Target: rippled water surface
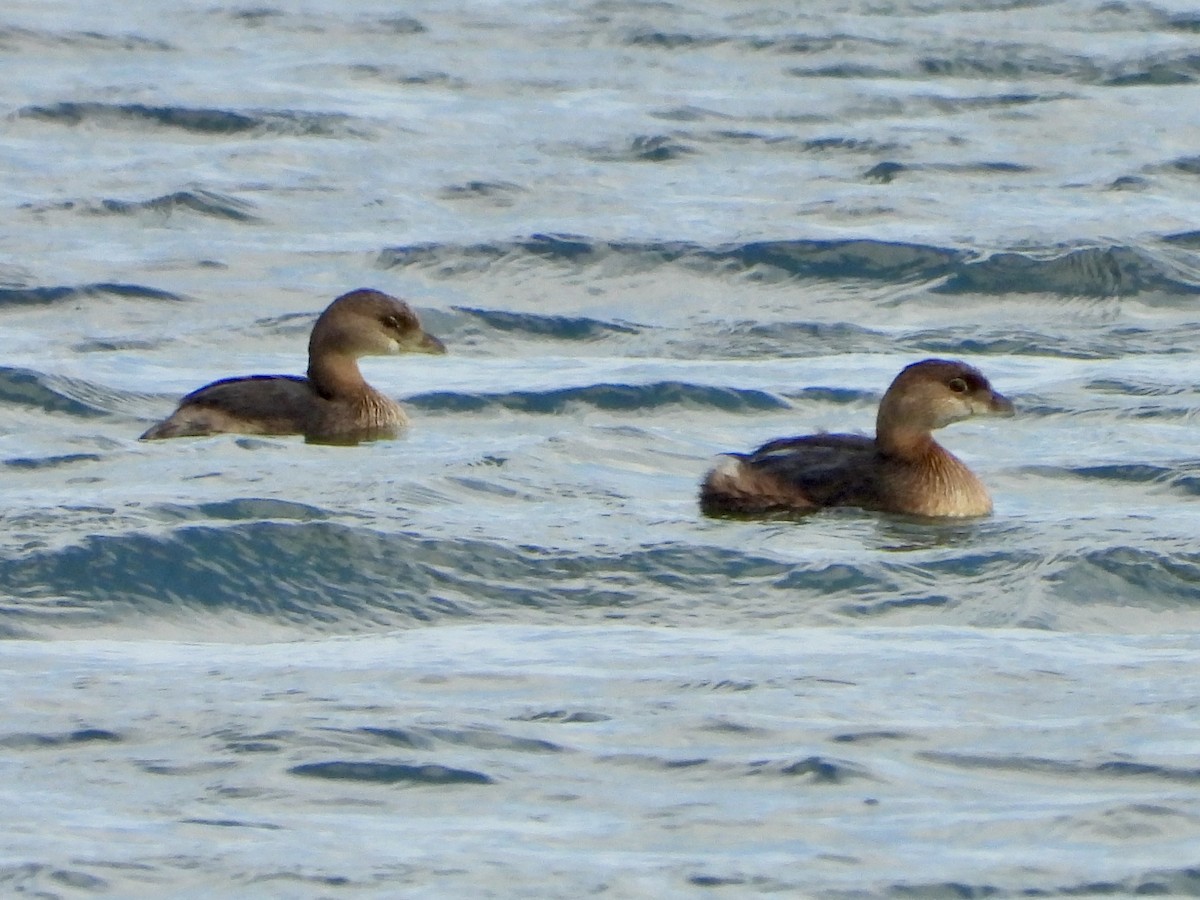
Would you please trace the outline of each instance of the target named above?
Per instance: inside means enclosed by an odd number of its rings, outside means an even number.
[[[832,3],[800,13],[785,3],[580,2],[238,5],[141,0],[109,6],[38,0],[0,9],[0,92],[4,105],[0,205],[0,666],[8,716],[0,735],[1,794],[14,814],[0,830],[0,891],[59,896],[797,896],[854,897],[1200,894],[1199,668],[1200,268],[1200,16],[1185,3],[1031,2]],[[987,520],[938,524],[846,510],[765,522],[700,517],[695,491],[714,454],[809,430],[870,431],[880,394],[901,366],[929,355],[966,358],[1018,404],[1017,418],[958,424],[943,438],[990,486],[997,511]],[[313,318],[335,295],[365,285],[407,297],[450,354],[366,360],[368,380],[407,405],[414,424],[401,439],[347,448],[237,435],[140,444],[135,438],[186,392],[222,375],[300,371]]]

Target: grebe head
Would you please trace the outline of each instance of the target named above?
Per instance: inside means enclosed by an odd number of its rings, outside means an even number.
[[[403,353],[444,354],[446,348],[441,341],[423,330],[415,313],[406,302],[373,289],[357,289],[341,296],[331,303],[314,324],[309,346],[310,356],[328,353],[355,357],[367,355],[389,355]]]
[[[1015,412],[1012,402],[992,388],[986,377],[977,369],[960,361],[936,359],[928,359],[906,366],[892,382],[881,401],[877,426],[879,430],[897,429],[928,432],[975,416],[986,415],[1012,416]]]

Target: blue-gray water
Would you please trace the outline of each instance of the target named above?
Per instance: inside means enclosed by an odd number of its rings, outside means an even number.
[[[0,8],[0,209],[0,683],[7,713],[0,731],[0,892],[69,897],[666,896],[962,897],[1200,894],[1200,453],[1200,220],[1200,15],[1187,3],[846,1],[806,11],[768,2],[464,2],[251,4],[16,0]],[[713,454],[808,430],[870,430],[879,395],[901,365],[929,355],[967,358],[1019,405],[1018,418],[956,425],[943,438],[992,488],[997,512],[987,521],[937,525],[842,510],[784,522],[705,520],[694,491]],[[302,371],[310,323],[330,298],[362,285],[408,297],[451,355],[368,360],[368,379],[408,405],[415,424],[402,439],[350,448],[231,436],[142,444],[135,437],[186,391],[227,374]]]

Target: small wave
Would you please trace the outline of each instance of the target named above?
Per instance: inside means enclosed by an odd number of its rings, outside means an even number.
[[[1070,478],[1111,482],[1117,484],[1158,485],[1190,495],[1200,494],[1200,463],[1188,462],[1171,467],[1146,464],[1115,464],[1074,467],[1044,466],[1024,466],[1021,471],[1034,475],[1052,478]]]
[[[294,110],[264,110],[245,112],[213,108],[197,108],[65,101],[56,104],[28,106],[16,111],[15,117],[70,126],[84,124],[122,128],[132,125],[147,125],[207,135],[230,135],[256,132],[275,135],[310,137],[363,137],[368,135],[362,127],[353,125],[354,119],[346,114],[313,112]]]
[[[1166,164],[1165,169],[1170,172],[1190,176],[1200,175],[1200,156],[1187,156],[1178,158]],[[1196,246],[1196,233],[1192,232],[1185,235],[1179,235],[1172,238],[1173,242],[1187,246]]]
[[[638,602],[631,578],[675,590],[708,590],[713,577],[770,583],[792,571],[791,565],[742,552],[670,545],[621,554],[556,552],[471,538],[439,539],[387,533],[333,522],[292,520],[180,525],[164,533],[93,534],[70,546],[19,552],[0,559],[0,584],[5,584],[6,602],[0,609],[0,626],[15,634],[39,627],[67,627],[105,622],[119,624],[129,618],[194,618],[199,610],[218,615],[240,613],[261,617],[266,623],[308,631],[346,633],[468,617],[478,613],[503,619],[529,609],[576,616],[583,610],[614,610]]]
[[[764,391],[690,384],[681,382],[659,382],[644,385],[600,384],[543,391],[520,391],[492,394],[453,392],[437,392],[415,395],[404,401],[410,406],[428,411],[445,412],[478,412],[504,410],[535,414],[559,414],[577,405],[603,410],[630,411],[653,410],[668,406],[678,406],[718,409],[729,413],[789,408],[786,402]]]
[[[733,129],[724,128],[699,135],[696,137],[715,143],[730,143],[738,145],[755,144],[766,146],[785,146],[790,150],[803,145],[794,138],[775,134],[745,129]]]
[[[64,890],[74,893],[85,892],[89,894],[110,893],[113,889],[113,883],[76,868],[36,863],[18,863],[14,864],[0,864],[0,887],[13,895],[19,895],[59,897],[64,895]]]
[[[422,728],[418,727],[401,729],[393,728],[365,727],[357,730],[356,734],[369,738],[372,743],[416,749],[432,749],[439,745],[461,746],[481,750],[501,750],[509,752],[536,753],[562,753],[566,748],[549,741],[506,734],[489,729]]]
[[[896,42],[846,33],[826,34],[739,35],[673,31],[651,28],[626,30],[619,41],[626,46],[656,50],[681,51],[710,48],[725,45],[744,51],[776,53],[783,55],[809,55],[836,51],[845,55],[861,49],[890,49],[896,47]]]
[[[1111,378],[1097,378],[1087,382],[1084,386],[1087,391],[1111,395],[1145,397],[1165,397],[1189,395],[1200,392],[1197,388],[1176,384],[1152,383]],[[1193,336],[1189,334],[1185,337],[1190,340]]]
[[[1184,552],[1174,553],[1137,547],[1117,546],[1088,552],[1073,558],[1061,560],[1056,572],[1046,575],[1046,581],[1058,596],[1075,602],[1092,603],[1098,598],[1119,597],[1123,605],[1155,609],[1176,608],[1190,610],[1195,609],[1200,595],[1200,555]]]
[[[416,72],[404,67],[359,63],[343,67],[335,66],[322,68],[330,68],[336,72],[346,71],[351,78],[404,86],[435,86],[460,91],[465,90],[468,86],[468,82],[459,76],[453,75],[444,71],[432,70]]]
[[[851,278],[900,282],[935,279],[942,276],[950,266],[962,257],[961,252],[922,245],[862,240],[838,241],[777,241],[755,242],[709,252],[716,258],[743,270],[763,268],[777,270],[789,276],[834,279]]]
[[[926,98],[926,102],[934,109],[947,113],[970,112],[978,110],[1005,109],[1070,99],[1075,95],[1061,92],[1033,93],[1029,92],[1003,92],[1005,93],[959,97],[947,97],[939,96]]]
[[[1200,869],[1190,867],[1176,870],[1154,871],[1114,880],[1098,880],[1061,885],[1041,885],[1034,887],[1024,884],[1014,887],[985,882],[977,883],[952,881],[942,882],[900,882],[886,887],[883,896],[900,900],[923,898],[955,898],[1028,897],[1049,898],[1169,896],[1194,897],[1200,894]]]
[[[619,322],[609,322],[586,317],[554,316],[481,309],[461,306],[452,308],[466,314],[499,331],[516,332],[532,336],[552,338],[556,340],[587,341],[601,339],[615,334],[628,335],[640,333],[641,327]]]
[[[844,62],[807,67],[793,67],[786,70],[787,74],[799,78],[866,79],[901,78],[905,74],[898,69],[869,64]]]
[[[846,322],[787,322],[761,323],[743,321],[727,325],[722,325],[710,351],[724,356],[789,358],[818,356],[830,353],[863,353],[884,352],[895,344],[894,336]]]
[[[249,828],[270,831],[283,830],[283,826],[272,823],[250,821],[238,819],[219,819],[196,817],[190,817],[179,820],[185,824],[198,825],[211,827],[228,828]]]
[[[418,19],[402,13],[389,12],[348,21],[323,15],[319,13],[289,8],[285,5],[251,5],[243,7],[213,6],[210,15],[230,20],[244,27],[254,29],[267,28],[284,32],[301,33],[307,37],[315,34],[330,35],[333,30],[347,29],[351,34],[365,34],[374,38],[383,35],[398,37],[425,34],[429,28]]]
[[[601,250],[585,239],[559,235],[534,235],[526,240],[488,244],[462,245],[436,244],[419,244],[382,249],[376,261],[380,268],[400,268],[412,266],[436,269],[442,276],[451,276],[465,272],[484,271],[492,265],[508,258],[528,257],[536,259],[584,264],[591,263]]]
[[[912,170],[912,166],[890,161],[884,161],[875,165],[863,174],[864,180],[870,181],[881,184],[891,183],[896,177],[905,172]]]
[[[1105,186],[1105,190],[1116,192],[1130,192],[1130,193],[1147,191],[1152,187],[1152,183],[1149,179],[1139,176],[1118,176]]]
[[[95,283],[78,286],[50,286],[30,288],[22,287],[8,287],[0,288],[0,306],[37,305],[72,302],[80,299],[103,295],[158,300],[182,300],[182,296],[170,292],[141,285],[114,283]]]
[[[1011,81],[1050,76],[1086,83],[1094,83],[1102,79],[1101,71],[1094,61],[1084,56],[1052,53],[1043,48],[1020,45],[980,42],[945,54],[924,56],[918,62],[918,69],[923,75],[939,77],[1001,79]]]
[[[750,143],[782,149],[790,153],[863,155],[872,156],[896,152],[900,147],[896,142],[835,135],[831,136],[802,139],[790,136],[746,130],[719,129],[714,131],[697,133],[691,139],[712,144],[725,144],[744,145]]]
[[[525,240],[462,246],[430,244],[385,248],[376,259],[381,268],[421,267],[434,270],[442,277],[476,274],[513,261],[557,265],[573,271],[603,264],[609,273],[646,271],[669,266],[716,274],[745,275],[763,281],[786,279],[861,280],[897,283],[926,283],[934,291],[946,294],[1046,294],[1077,297],[1124,297],[1149,292],[1187,296],[1200,294],[1200,282],[1187,267],[1129,246],[1088,246],[1068,249],[1050,248],[1043,252],[1001,252],[980,258],[964,250],[911,243],[868,240],[773,240],[714,247],[685,242],[613,242],[572,235],[536,234]],[[1190,233],[1173,236],[1175,246],[1191,247],[1196,241]],[[1007,167],[1008,163],[979,163],[986,167]]]
[[[691,886],[703,889],[708,892],[716,888],[746,888],[745,894],[771,894],[783,896],[790,894],[802,897],[806,891],[797,883],[761,874],[749,875],[740,874],[722,875],[694,873],[688,876],[687,883]],[[743,893],[737,890],[733,893]]]
[[[175,522],[204,521],[295,521],[304,522],[328,519],[330,514],[326,510],[307,504],[273,498],[238,498],[193,505],[173,504],[158,504],[153,510],[162,521]]]
[[[1026,467],[1024,471],[1045,475],[1070,476],[1085,480],[1099,480],[1137,484],[1160,483],[1170,480],[1173,474],[1167,467],[1145,464],[1111,464],[1076,467],[1050,467],[1042,466]]]
[[[915,734],[897,731],[883,730],[871,730],[865,731],[847,732],[835,735],[830,739],[835,743],[851,743],[872,744],[881,742],[904,741],[910,741],[918,738]]]
[[[858,766],[847,762],[831,760],[823,757],[813,756],[782,766],[778,771],[782,776],[799,777],[812,784],[840,785],[849,781],[872,778],[867,772]]]
[[[1200,249],[1200,231],[1190,231],[1172,234],[1163,238],[1164,242],[1172,246],[1177,246],[1189,249]],[[1200,174],[1200,157],[1196,157],[1196,168],[1197,174]]]
[[[12,750],[27,750],[56,749],[101,743],[121,743],[124,739],[118,733],[104,729],[90,728],[81,728],[70,732],[49,734],[43,733],[23,733],[0,736],[0,747]]]
[[[283,741],[288,737],[290,733],[277,731],[251,735],[244,735],[227,731],[219,734],[223,741],[223,749],[234,754],[251,754],[280,752],[283,748]]]
[[[902,164],[884,160],[862,174],[864,180],[882,184],[892,183],[900,174],[914,171],[925,172],[978,175],[1026,173],[1034,171],[1031,167],[1011,162],[977,162],[961,164]]]
[[[89,401],[83,398],[102,398],[106,400],[115,396],[85,382],[54,376],[47,376],[28,369],[0,367],[0,405],[8,404],[36,409],[44,412],[91,418],[105,415],[109,412],[95,400]]]
[[[903,338],[902,345],[924,354],[951,355],[1031,355],[1062,359],[1097,359],[1108,358],[1128,351],[1128,347],[1114,346],[1114,341],[1107,342],[1109,349],[1098,348],[1082,341],[1074,334],[1069,342],[1058,335],[1049,335],[1036,332],[1004,329],[996,332],[982,332],[964,338],[959,328],[917,333]]]
[[[555,709],[528,713],[513,718],[517,721],[562,724],[593,724],[610,721],[612,717],[606,714],[585,710]]]
[[[505,585],[538,571],[538,563],[523,552],[481,542],[445,542],[387,535],[323,521],[301,522],[254,521],[222,525],[183,525],[162,536],[148,534],[94,535],[75,545],[0,559],[0,579],[10,600],[1,611],[14,626],[48,617],[54,622],[113,620],[140,612],[169,617],[195,609],[243,611],[281,624],[313,629],[332,627],[354,631],[366,625],[391,626],[465,614],[477,596],[499,600],[506,595]],[[541,589],[533,585],[531,592],[521,591],[520,603],[537,603]]]
[[[824,573],[800,569],[788,580],[809,591],[821,590],[823,580],[832,582],[825,594],[853,595],[855,599],[838,604],[838,612],[851,619],[865,619],[927,608],[944,617],[962,606],[972,594],[987,597],[1003,587],[1014,592],[1025,591],[1033,578],[1041,595],[1047,598],[1046,614],[1067,616],[1115,601],[1122,607],[1158,611],[1174,610],[1195,613],[1200,595],[1200,555],[1187,551],[1150,550],[1119,545],[1090,551],[1050,553],[1030,550],[961,552],[902,568],[892,565],[860,565]],[[994,623],[1011,621],[997,610],[980,609],[970,620]],[[1039,618],[1014,620],[1024,627],[1043,627]]]
[[[2,464],[9,468],[24,470],[34,470],[53,469],[72,465],[83,462],[95,462],[101,459],[101,455],[89,453],[78,453],[44,457],[20,457],[3,460]]]
[[[1114,87],[1137,86],[1169,86],[1195,83],[1200,74],[1200,56],[1192,52],[1188,52],[1181,55],[1152,57],[1148,59],[1122,64],[1117,71],[1109,74],[1101,83],[1106,86]]]
[[[692,105],[682,105],[648,113],[651,117],[665,121],[680,122],[693,122],[711,120],[727,121],[732,117],[728,115],[714,110]]]
[[[186,777],[207,775],[213,773],[225,771],[235,767],[237,763],[230,761],[201,761],[192,763],[175,764],[160,762],[140,762],[136,764],[138,769],[143,773],[158,776]]]
[[[476,200],[485,201],[496,206],[510,206],[515,203],[518,196],[527,192],[525,188],[512,182],[471,180],[465,183],[450,185],[442,189],[439,194],[442,199],[455,201],[460,200]]]
[[[915,559],[908,553],[853,562],[781,559],[754,550],[672,543],[617,550],[557,550],[470,537],[438,538],[383,532],[274,508],[259,511],[275,520],[188,522],[157,533],[93,534],[67,547],[17,548],[0,558],[6,601],[0,609],[0,635],[25,636],[149,620],[203,628],[203,616],[259,620],[253,630],[345,634],[476,618],[496,622],[563,617],[574,623],[591,616],[693,616],[695,595],[718,597],[729,614],[751,618],[793,616],[799,621],[830,616],[848,622],[894,618],[905,621],[959,621],[1044,627],[1045,618],[1083,616],[1090,623],[1112,601],[1127,609],[1195,614],[1200,583],[1200,555],[1190,551],[1114,546],[1085,552],[980,550],[977,526],[956,526],[958,537],[946,536],[937,558]],[[1033,582],[1045,600],[1038,614],[993,605],[999,592],[1027,592]],[[493,740],[493,736],[426,731],[390,735],[400,742]],[[740,691],[739,682],[703,689]],[[929,547],[909,545],[882,549],[910,551]]]
[[[687,242],[636,243],[595,240],[580,236],[536,234],[527,239],[510,242],[462,246],[430,244],[385,248],[377,259],[382,268],[417,266],[435,269],[444,276],[483,271],[496,264],[517,258],[577,268],[620,261],[626,271],[642,271],[675,264],[694,270],[732,273],[755,272],[763,276],[837,279],[841,278],[898,281],[943,279],[969,257],[964,251],[914,244],[864,240],[815,241],[811,240],[753,242],[712,248]]]
[[[652,29],[630,31],[622,41],[626,46],[669,50],[684,49],[700,49],[712,47],[728,42],[732,38],[716,35],[706,35],[681,32],[669,32]]]
[[[603,162],[665,162],[679,159],[694,154],[697,150],[671,136],[665,135],[639,135],[631,139],[627,144],[615,146],[600,146],[585,149],[586,155],[593,160]]]
[[[1110,247],[1085,247],[1045,258],[1021,253],[1000,253],[959,266],[936,291],[951,294],[996,294],[1017,293],[1088,297],[1113,297],[1130,296],[1152,291],[1178,295],[1194,295],[1200,292],[1200,283],[1184,280],[1179,274],[1131,248],[1114,246]]]
[[[215,192],[201,189],[176,192],[140,201],[131,201],[108,199],[97,202],[85,201],[67,201],[50,206],[28,207],[38,212],[64,211],[79,212],[91,215],[136,215],[149,213],[164,219],[181,212],[195,213],[206,217],[241,222],[256,222],[261,220],[251,212],[254,204]]]
[[[332,780],[375,784],[425,786],[462,785],[484,785],[496,783],[489,775],[472,770],[454,768],[437,764],[418,764],[386,762],[330,761],[297,765],[288,770],[291,774]]]
[[[963,79],[1016,82],[1055,79],[1061,82],[1108,87],[1143,86],[1170,86],[1194,83],[1200,75],[1200,57],[1189,51],[1104,62],[1084,55],[1058,52],[1039,45],[992,42],[962,43],[920,57],[910,64],[896,64],[895,43],[846,35],[745,38],[722,35],[644,30],[627,34],[625,44],[643,48],[682,51],[726,45],[742,50],[755,50],[812,56],[837,52],[838,60],[788,68],[786,73],[797,78],[878,79]],[[1148,26],[1180,31],[1194,30],[1194,17],[1182,16]],[[1057,97],[1053,94],[1014,95],[1017,103],[1036,102]],[[955,111],[959,99],[939,96],[928,99]],[[963,103],[971,104],[973,99],[964,97]]]
[[[964,769],[986,769],[998,772],[1011,771],[1054,775],[1060,777],[1093,778],[1135,777],[1189,784],[1200,784],[1200,768],[1185,767],[1140,763],[1127,760],[1118,760],[1090,763],[1013,755],[995,755],[969,754],[941,751],[917,751],[916,756],[927,761]]]
[[[9,52],[19,52],[28,48],[59,48],[165,52],[175,50],[174,46],[165,41],[129,34],[108,34],[92,31],[75,31],[59,32],[7,26],[0,28],[0,47]]]
[[[807,55],[833,51],[844,55],[848,55],[859,49],[891,51],[900,46],[898,41],[842,32],[836,32],[828,35],[800,34],[787,34],[776,36],[756,36],[748,39],[748,45],[752,50],[774,52],[785,54]]]
[[[1019,355],[1081,360],[1112,359],[1141,354],[1181,354],[1187,352],[1187,337],[1200,336],[1200,327],[1180,328],[1166,341],[1162,330],[1115,328],[1107,326],[1091,327],[1081,325],[1067,331],[1039,331],[1012,328],[982,329],[969,336],[964,336],[961,328],[943,328],[904,335],[898,345],[925,354],[950,355]]]
[[[277,8],[262,6],[244,8],[237,8],[222,12],[230,18],[246,26],[257,28],[270,21],[284,18],[287,14],[282,10]]]
[[[391,35],[414,35],[427,33],[428,29],[420,20],[406,15],[392,15],[381,18],[376,21],[376,27],[371,27],[371,32],[375,34],[378,28]]]
[[[805,140],[801,142],[800,147],[803,152],[820,153],[833,151],[866,154],[875,154],[891,152],[897,149],[897,145],[892,142],[880,142],[868,139],[840,137],[825,137]]]

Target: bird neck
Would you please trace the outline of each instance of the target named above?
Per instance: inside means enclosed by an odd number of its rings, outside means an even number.
[[[327,399],[356,397],[372,391],[363,378],[356,357],[347,354],[337,353],[325,353],[311,357],[307,373],[309,380],[318,394]]]

